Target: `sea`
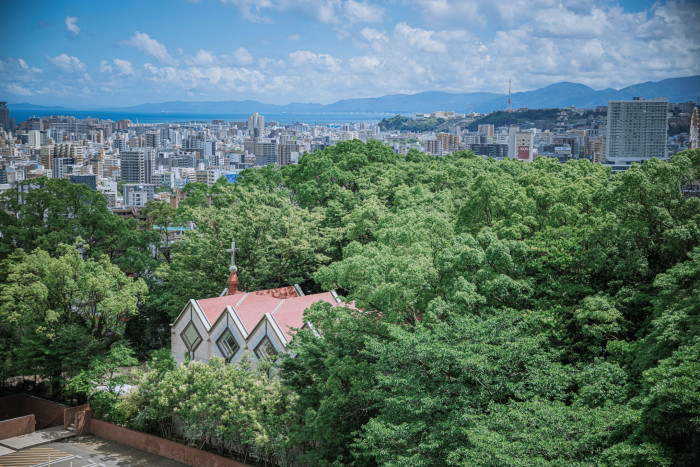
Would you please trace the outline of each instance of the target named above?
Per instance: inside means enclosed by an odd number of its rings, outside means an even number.
[[[109,119],[116,121],[124,119],[128,119],[135,123],[178,123],[193,122],[210,123],[214,119],[224,120],[228,122],[235,121],[246,121],[250,114],[238,113],[212,113],[200,114],[168,112],[147,113],[116,112],[107,110],[103,111],[97,110],[90,111],[80,110],[16,110],[10,109],[10,117],[15,119],[17,124],[31,117],[53,116],[57,115],[72,116],[79,119],[89,118],[95,118],[104,120]],[[298,122],[313,125],[328,125],[365,122],[370,123],[376,123],[385,118],[393,117],[395,113],[263,113],[267,122],[277,121],[283,124],[290,124]]]

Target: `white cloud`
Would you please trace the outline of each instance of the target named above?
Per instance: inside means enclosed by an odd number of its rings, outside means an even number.
[[[54,57],[47,56],[47,59],[55,66],[60,70],[67,73],[81,72],[85,72],[87,70],[87,66],[83,63],[76,57],[72,56],[63,53]]]
[[[157,40],[151,38],[148,34],[136,31],[130,39],[122,41],[121,44],[137,48],[146,54],[154,57],[163,63],[172,64],[176,61],[168,54],[166,46]]]
[[[265,69],[274,67],[278,68],[282,68],[286,65],[284,61],[283,60],[279,60],[273,59],[267,57],[263,57],[258,60],[258,64],[260,68]]]
[[[189,59],[188,63],[195,65],[201,66],[205,66],[210,65],[214,63],[216,59],[212,53],[208,51],[203,49],[199,49],[193,58]]]
[[[250,65],[253,61],[253,57],[250,53],[246,48],[241,46],[233,52],[233,57],[235,62],[240,65]]]
[[[131,62],[130,61],[117,58],[116,57],[113,61],[119,75],[130,75],[134,74],[134,70]]]
[[[70,32],[71,33],[75,36],[79,35],[80,29],[80,28],[77,24],[78,18],[76,17],[70,16],[66,16],[65,21],[65,25],[66,31]]]
[[[368,41],[381,41],[386,42],[388,39],[386,32],[370,28],[365,28],[360,31],[361,36]]]
[[[262,14],[261,15],[261,10],[268,8],[273,7],[273,1],[269,0],[220,0],[224,4],[230,4],[238,8],[245,19],[254,22],[267,22],[271,20]]]
[[[175,67],[169,66],[159,67],[148,63],[144,65],[144,69],[148,74],[148,79],[159,86],[166,85],[175,90],[184,90],[198,94],[211,93],[231,92],[243,94],[252,93],[265,93],[288,92],[292,90],[284,76],[267,76],[260,71],[245,68],[213,66],[214,67]]]
[[[442,53],[446,51],[446,45],[432,37],[435,35],[434,31],[426,30],[419,28],[413,28],[409,26],[404,21],[395,26],[394,34],[399,37],[399,40],[404,40],[414,48],[435,53]]]
[[[377,57],[369,56],[361,56],[359,57],[354,57],[349,60],[351,69],[358,72],[365,73],[370,73],[377,72],[382,63]]]
[[[101,73],[112,73],[113,69],[112,69],[111,65],[108,64],[106,60],[102,60],[100,63],[98,68]]]
[[[514,92],[534,89],[559,81],[578,81],[595,88],[620,87],[643,81],[700,74],[700,42],[696,24],[700,23],[700,8],[689,2],[666,1],[641,12],[631,13],[610,0],[591,5],[584,0],[513,0],[508,3],[477,0],[395,0],[391,2],[352,0],[229,0],[233,7],[246,9],[258,21],[281,21],[273,26],[260,25],[260,30],[277,27],[288,41],[273,48],[275,38],[269,37],[269,47],[254,55],[243,46],[224,55],[220,49],[198,49],[174,53],[186,43],[172,43],[172,58],[165,45],[139,31],[122,43],[143,51],[151,62],[144,65],[105,60],[94,67],[103,74],[100,85],[113,88],[114,95],[141,95],[165,100],[190,93],[200,99],[249,98],[270,102],[309,101],[331,102],[341,98],[440,90],[452,92],[487,91],[507,93],[508,79],[512,74]],[[28,92],[69,96],[88,84],[93,93],[102,92],[90,82],[85,63],[64,54],[48,58],[58,69],[75,74],[45,73],[20,58],[0,58],[0,89],[12,82]],[[284,19],[305,17],[304,29],[282,29],[282,14]],[[129,75],[128,71],[143,79],[138,87],[130,86],[118,74]],[[417,11],[396,13],[401,4]],[[312,23],[323,31],[322,37]],[[336,38],[346,41],[339,45]]]
[[[10,83],[6,85],[5,84],[5,88],[8,93],[12,94],[25,96],[29,96],[33,95],[33,92],[26,88],[16,83]]]
[[[347,0],[344,5],[344,12],[348,19],[353,22],[381,22],[384,14],[384,9],[376,5],[365,2],[360,2],[353,0]]]
[[[332,72],[338,72],[342,68],[340,67],[341,61],[328,54],[316,54],[306,50],[302,51],[296,51],[289,54],[290,62],[296,66],[308,66],[317,69],[321,69]]]
[[[361,1],[351,0],[221,0],[222,3],[232,5],[237,8],[246,19],[253,22],[271,22],[272,20],[268,14],[274,12],[282,12],[290,14],[296,14],[325,23],[340,23],[342,19],[352,22],[378,22],[382,21],[384,9],[365,0]]]

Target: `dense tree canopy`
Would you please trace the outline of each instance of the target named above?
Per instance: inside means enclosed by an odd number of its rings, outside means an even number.
[[[40,330],[59,324],[79,336],[102,339],[102,351],[118,340],[141,352],[168,344],[167,325],[190,299],[218,295],[226,285],[231,237],[242,251],[236,257],[243,291],[297,284],[307,291],[334,289],[356,308],[315,306],[306,312],[315,329],[299,331],[290,346],[293,357],[283,355],[269,372],[215,362],[174,368],[166,357],[149,363],[134,393],[107,406],[104,413],[129,426],[165,435],[174,416],[183,422],[187,441],[199,446],[211,442],[272,463],[320,465],[690,465],[700,463],[700,369],[700,199],[686,196],[684,187],[700,173],[700,151],[685,151],[667,162],[652,160],[618,175],[586,160],[494,161],[463,152],[436,158],[413,151],[401,156],[379,142],[350,141],[300,158],[298,165],[243,171],[236,184],[189,185],[188,198],[177,210],[151,204],[142,231],[120,221],[125,239],[110,240],[111,230],[92,220],[91,208],[107,218],[99,200],[81,192],[60,203],[38,192],[28,204],[15,203],[18,194],[6,195],[2,242],[3,314],[3,335],[73,359],[59,343],[30,344]],[[129,289],[128,310],[106,304],[100,320],[134,313],[123,338],[87,318],[69,320],[82,306],[57,309],[67,296],[52,300],[42,294],[47,282],[67,278],[76,266],[105,279],[69,287],[75,300],[99,285],[115,297]],[[167,225],[195,226],[175,245],[161,243]],[[146,280],[151,292],[143,299],[140,282],[126,279],[125,272]],[[104,368],[109,358],[94,360],[91,368]],[[66,274],[47,277],[49,264]],[[80,234],[85,246],[69,247]],[[37,227],[25,233],[24,224]]]

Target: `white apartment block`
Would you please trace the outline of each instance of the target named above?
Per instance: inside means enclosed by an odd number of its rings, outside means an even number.
[[[607,159],[617,165],[628,165],[634,162],[640,162],[654,157],[667,160],[668,101],[664,98],[652,99],[634,98],[633,100],[610,101],[608,107],[606,150]]]

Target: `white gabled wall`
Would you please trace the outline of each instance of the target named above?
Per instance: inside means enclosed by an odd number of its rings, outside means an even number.
[[[202,341],[196,349],[194,353],[194,360],[205,361],[209,360],[211,353],[211,344],[210,335],[208,330],[209,325],[202,311],[193,299],[188,304],[171,327],[171,354],[178,364],[184,363],[189,352],[181,336],[181,334],[190,322],[193,322],[202,339]]]
[[[281,340],[279,336],[277,332],[279,328],[276,323],[272,324],[274,321],[269,314],[265,314],[248,338],[248,346],[252,359],[252,363],[257,363],[258,359],[255,353],[255,349],[266,335],[277,352],[281,353],[285,352],[286,340]],[[282,334],[281,338],[284,339]]]
[[[246,348],[246,338],[245,329],[239,319],[232,307],[227,306],[221,316],[214,325],[211,331],[211,335],[212,351],[206,360],[207,361],[213,356],[218,356],[224,358],[217,344],[216,343],[227,328],[231,331],[240,348],[233,356],[231,362],[234,363],[241,358]]]

